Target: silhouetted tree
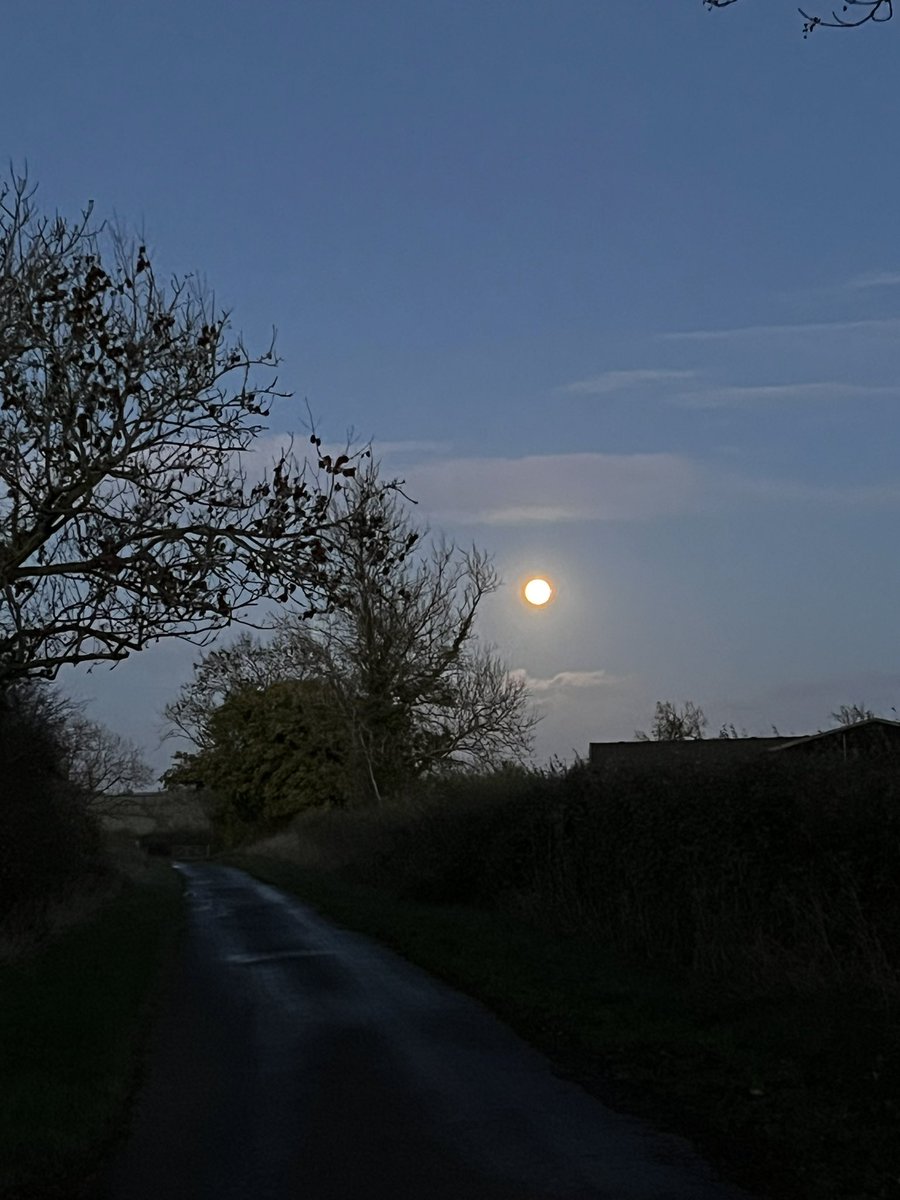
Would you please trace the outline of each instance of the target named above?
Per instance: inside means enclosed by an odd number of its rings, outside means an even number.
[[[474,623],[481,600],[496,589],[500,581],[489,559],[476,548],[464,554],[443,541],[424,541],[413,527],[400,496],[381,487],[376,467],[370,467],[348,484],[335,503],[344,572],[333,611],[305,620],[286,615],[268,646],[245,637],[231,650],[214,651],[205,657],[166,714],[177,730],[202,750],[217,740],[212,715],[234,690],[246,685],[264,689],[281,680],[317,680],[341,728],[353,795],[379,800],[398,791],[406,781],[438,770],[464,766],[489,768],[529,750],[535,719],[528,707],[524,681],[510,673],[494,651],[478,643]]]
[[[123,805],[122,794],[148,787],[153,779],[153,771],[143,758],[141,751],[133,742],[85,716],[80,712],[75,712],[67,723],[65,734],[67,749],[67,770],[70,778],[88,794],[90,811],[97,815],[111,815]]]
[[[174,700],[165,707],[165,716],[172,727],[169,736],[182,738],[201,751],[212,748],[215,741],[210,723],[212,714],[233,694],[248,688],[263,692],[275,683],[291,678],[303,678],[306,672],[305,663],[294,664],[280,638],[265,643],[245,630],[230,645],[209,650],[193,665],[193,676]]]
[[[639,741],[677,741],[702,739],[708,721],[701,708],[688,700],[681,709],[672,701],[657,701],[652,728],[649,734],[644,731],[635,731],[635,739]]]
[[[840,12],[834,10],[825,15],[808,13],[804,8],[797,9],[803,20],[803,33],[805,37],[817,27],[843,29],[856,28],[871,22],[882,23],[890,20],[893,15],[893,0],[844,0],[840,7]],[[702,0],[708,9],[729,7],[738,0]]]
[[[313,435],[314,464],[298,463],[289,446],[277,454],[272,471],[251,485],[241,456],[252,449],[277,391],[275,378],[258,382],[255,370],[277,364],[272,344],[256,357],[228,335],[228,317],[190,277],[161,284],[145,248],[90,226],[90,206],[76,222],[38,214],[27,180],[15,176],[0,192],[0,677],[53,676],[64,663],[120,660],[161,637],[203,641],[234,619],[249,623],[248,608],[266,599],[294,600],[308,612],[329,605],[340,563],[329,535],[329,498],[357,468],[348,455],[328,456]]]
[[[119,798],[114,794],[146,786],[152,781],[153,773],[135,744],[85,715],[83,705],[41,680],[21,680],[0,687],[8,706],[22,726],[41,730],[43,749],[21,745],[19,753],[27,757],[33,753],[46,756],[56,772],[83,795],[92,815],[111,814]]]
[[[842,704],[838,710],[831,713],[831,717],[841,725],[846,726],[875,717],[875,712],[863,704],[854,704],[850,705]]]

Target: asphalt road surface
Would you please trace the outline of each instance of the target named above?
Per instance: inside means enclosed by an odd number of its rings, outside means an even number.
[[[636,1119],[615,1114],[574,1084],[555,1076],[551,1064],[480,1006],[368,939],[333,926],[298,900],[233,868],[205,863],[178,865],[186,880],[189,927],[180,964],[154,1034],[147,1079],[135,1103],[131,1133],[111,1163],[100,1190],[110,1200],[599,1200],[736,1200],[744,1194],[726,1185],[679,1140],[657,1133]]]

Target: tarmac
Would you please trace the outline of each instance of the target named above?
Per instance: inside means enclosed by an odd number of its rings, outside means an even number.
[[[147,1072],[133,1107],[131,1129],[100,1180],[102,1200],[750,1200],[746,1193],[728,1185],[681,1140],[607,1108],[576,1084],[555,1074],[552,1065],[484,1008],[368,938],[338,928],[295,898],[229,866],[183,862],[189,926],[150,1044]]]

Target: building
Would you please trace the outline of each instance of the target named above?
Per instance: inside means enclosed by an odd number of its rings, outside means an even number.
[[[874,717],[826,731],[790,740],[773,749],[780,753],[785,753],[793,757],[800,755],[819,758],[824,757],[834,758],[843,761],[900,758],[900,722],[879,717]]]
[[[619,766],[639,767],[710,764],[723,765],[750,759],[775,748],[795,742],[795,737],[750,737],[746,738],[715,738],[678,741],[641,741],[591,742],[589,748],[589,764],[596,767]]]
[[[800,737],[783,737],[714,738],[680,741],[630,741],[589,743],[589,763],[599,768],[610,766],[665,767],[676,765],[722,765],[749,760],[770,753],[820,758],[825,757],[843,761],[900,757],[900,722],[874,717],[845,726]]]

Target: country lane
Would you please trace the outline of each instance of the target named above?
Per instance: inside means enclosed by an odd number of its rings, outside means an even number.
[[[130,1132],[105,1172],[100,1194],[107,1200],[735,1200],[745,1195],[721,1181],[684,1143],[610,1110],[575,1084],[555,1076],[551,1064],[482,1007],[365,937],[337,928],[296,899],[229,866],[179,863],[186,885],[188,926],[181,957],[152,1038],[146,1079],[135,1101]]]

